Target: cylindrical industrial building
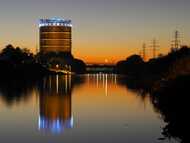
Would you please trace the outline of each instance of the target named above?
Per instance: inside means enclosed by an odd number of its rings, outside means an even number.
[[[40,19],[39,27],[40,29],[40,52],[44,53],[53,52],[60,52],[71,53],[72,47],[72,25],[71,20],[68,20],[56,18],[51,18],[53,19]]]

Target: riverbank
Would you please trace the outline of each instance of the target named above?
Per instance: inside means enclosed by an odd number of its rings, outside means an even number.
[[[126,60],[118,62],[116,66],[116,72],[119,74],[125,75],[125,76],[134,81],[139,85],[139,89],[141,85],[142,87],[140,88],[144,88],[150,90],[151,90],[155,88],[155,86],[160,86],[157,84],[162,84],[164,80],[165,81],[171,81],[177,77],[181,76],[190,75],[190,48],[186,46],[185,46],[180,49],[169,53],[165,56],[163,56],[153,59],[148,60],[150,61],[143,61],[143,59],[138,55],[133,55],[126,59]]]
[[[188,125],[187,114],[189,112],[188,101],[188,96],[190,85],[190,47],[182,47],[181,49],[174,51],[170,52],[168,55],[156,58],[157,59],[152,59],[146,62],[138,55],[134,55],[123,61],[118,62],[116,67],[117,73],[125,75],[125,81],[124,81],[128,88],[130,88],[134,90],[141,91],[140,93],[148,93],[150,96],[155,109],[160,114],[166,125],[163,129],[162,134],[167,138],[174,138],[178,140],[182,143],[186,143],[188,138],[187,136],[188,132],[187,123]]]
[[[187,115],[189,111],[189,97],[188,95],[190,86],[190,75],[185,75],[187,76],[179,76],[174,79],[167,81],[162,81],[164,82],[157,84],[160,86],[158,86],[152,90],[151,94],[152,100],[152,102],[156,110],[160,113],[161,113],[163,120],[167,123],[163,130],[162,134],[166,137],[169,138],[173,137],[177,139],[182,143],[184,143],[188,142],[188,128],[187,126],[189,122],[187,118]]]

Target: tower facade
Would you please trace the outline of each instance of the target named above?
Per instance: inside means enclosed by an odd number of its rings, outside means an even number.
[[[39,27],[39,31],[40,35],[39,34],[40,40],[40,52],[44,53],[53,52],[60,52],[71,53],[72,47],[72,24],[71,20],[68,20],[56,18],[51,18],[53,19],[40,19]]]

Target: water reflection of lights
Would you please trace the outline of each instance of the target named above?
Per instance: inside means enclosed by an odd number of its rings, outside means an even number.
[[[61,76],[55,75],[57,76],[52,76],[44,79],[41,87],[39,91],[40,95],[39,99],[39,107],[40,113],[39,111],[38,127],[40,131],[49,131],[53,133],[60,133],[64,131],[66,129],[73,128],[73,121],[71,101],[71,95],[72,85],[71,76]]]
[[[98,89],[101,85],[103,87],[105,92],[105,96],[108,96],[108,91],[110,83],[111,84],[116,85],[117,83],[117,75],[115,74],[106,74],[101,73],[97,74],[88,74],[87,77],[87,81],[89,85],[91,79],[93,80],[91,81],[96,81],[96,86]]]
[[[106,73],[105,78],[105,95],[108,96],[108,80],[107,79],[108,75]]]
[[[38,124],[39,130],[46,131],[48,130],[54,133],[58,133],[62,132],[66,129],[73,128],[73,117],[70,118],[64,121],[61,119],[51,120],[45,117],[43,117],[39,116]]]
[[[56,76],[56,91],[58,94],[59,90],[59,80],[58,82],[59,78],[57,74]]]

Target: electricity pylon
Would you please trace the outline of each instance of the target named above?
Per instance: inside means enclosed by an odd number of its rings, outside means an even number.
[[[151,47],[153,50],[153,58],[156,58],[157,57],[157,53],[159,46],[157,43],[158,43],[155,38],[154,40],[153,38]]]
[[[179,31],[176,30],[174,36],[174,40],[172,42],[172,49],[171,47],[172,52],[174,49],[175,51],[179,49],[180,47],[180,36]]]
[[[147,44],[143,43],[142,50],[142,56],[144,60],[145,62],[146,60],[146,45]]]

